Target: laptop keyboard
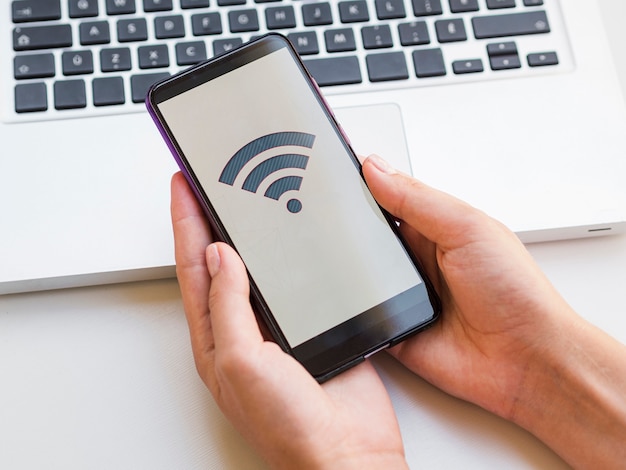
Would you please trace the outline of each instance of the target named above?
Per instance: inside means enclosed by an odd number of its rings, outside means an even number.
[[[567,42],[556,0],[354,0],[336,1],[276,0],[16,0],[11,2],[12,40],[10,47],[13,61],[11,81],[13,99],[5,113],[12,120],[51,119],[144,110],[143,101],[151,84],[202,60],[223,53],[256,36],[272,31],[284,34],[291,40],[313,76],[327,94],[434,85],[554,72],[568,66]]]

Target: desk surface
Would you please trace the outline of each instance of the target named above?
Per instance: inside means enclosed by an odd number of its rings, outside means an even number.
[[[259,468],[263,465],[220,413],[195,372],[177,284],[172,280],[26,294],[3,297],[0,304],[0,468],[23,469],[84,469]],[[399,418],[410,467],[457,468],[462,460],[464,468],[568,468],[557,456],[527,432],[474,406],[448,396],[403,369],[383,353],[374,360],[388,388]],[[626,276],[626,235],[596,239],[566,241],[532,245],[528,248],[560,292],[579,313],[626,344],[626,298],[623,287]],[[626,17],[626,3],[621,0],[602,0],[622,82],[626,91],[626,55],[617,19]]]

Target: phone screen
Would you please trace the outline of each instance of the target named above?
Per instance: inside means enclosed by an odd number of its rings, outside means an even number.
[[[273,40],[239,60],[226,62],[215,70],[174,84],[157,102],[156,106],[175,143],[184,167],[198,186],[225,236],[240,254],[257,289],[289,346],[298,358],[305,361],[357,339],[363,331],[374,328],[382,339],[433,321],[435,315],[422,277],[364,183],[355,157],[289,48],[281,41]]]

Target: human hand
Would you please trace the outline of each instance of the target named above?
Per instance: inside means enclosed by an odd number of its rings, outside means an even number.
[[[413,371],[449,393],[477,404],[508,419],[515,413],[516,398],[525,381],[526,367],[532,362],[529,356],[544,350],[559,327],[577,317],[550,284],[517,237],[500,223],[453,197],[431,188],[406,175],[396,172],[375,155],[364,161],[363,172],[373,195],[382,206],[401,221],[401,231],[415,251],[442,300],[443,310],[440,320],[431,328],[393,348],[392,354]]]
[[[212,242],[210,231],[205,218],[183,176],[178,172],[172,179],[172,218],[174,230],[177,271],[197,369],[222,411],[240,433],[251,443],[270,465],[276,468],[402,468],[406,467],[402,442],[397,422],[388,395],[376,372],[368,361],[343,373],[320,386],[298,362],[280,349],[278,345],[263,338],[249,302],[249,284],[244,266],[237,254],[225,244]]]
[[[517,237],[500,223],[462,202],[395,171],[377,157],[370,157],[363,163],[363,172],[373,194],[379,203],[401,221],[401,229],[423,264],[442,300],[443,309],[440,320],[432,327],[393,348],[390,352],[410,369],[449,393],[472,402],[518,424],[534,434],[576,468],[623,468],[626,457],[624,441],[626,434],[626,347],[580,317],[572,310],[547,280]]]

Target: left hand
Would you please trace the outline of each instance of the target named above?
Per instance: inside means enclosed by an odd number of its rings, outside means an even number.
[[[257,450],[269,464],[276,468],[406,468],[403,446],[397,421],[384,386],[370,362],[363,363],[321,385],[293,358],[281,350],[278,345],[263,338],[249,301],[249,283],[243,262],[232,248],[222,243],[213,243],[205,217],[181,173],[177,173],[172,180],[172,218],[174,230],[177,271],[197,369],[222,411],[238,430]]]

